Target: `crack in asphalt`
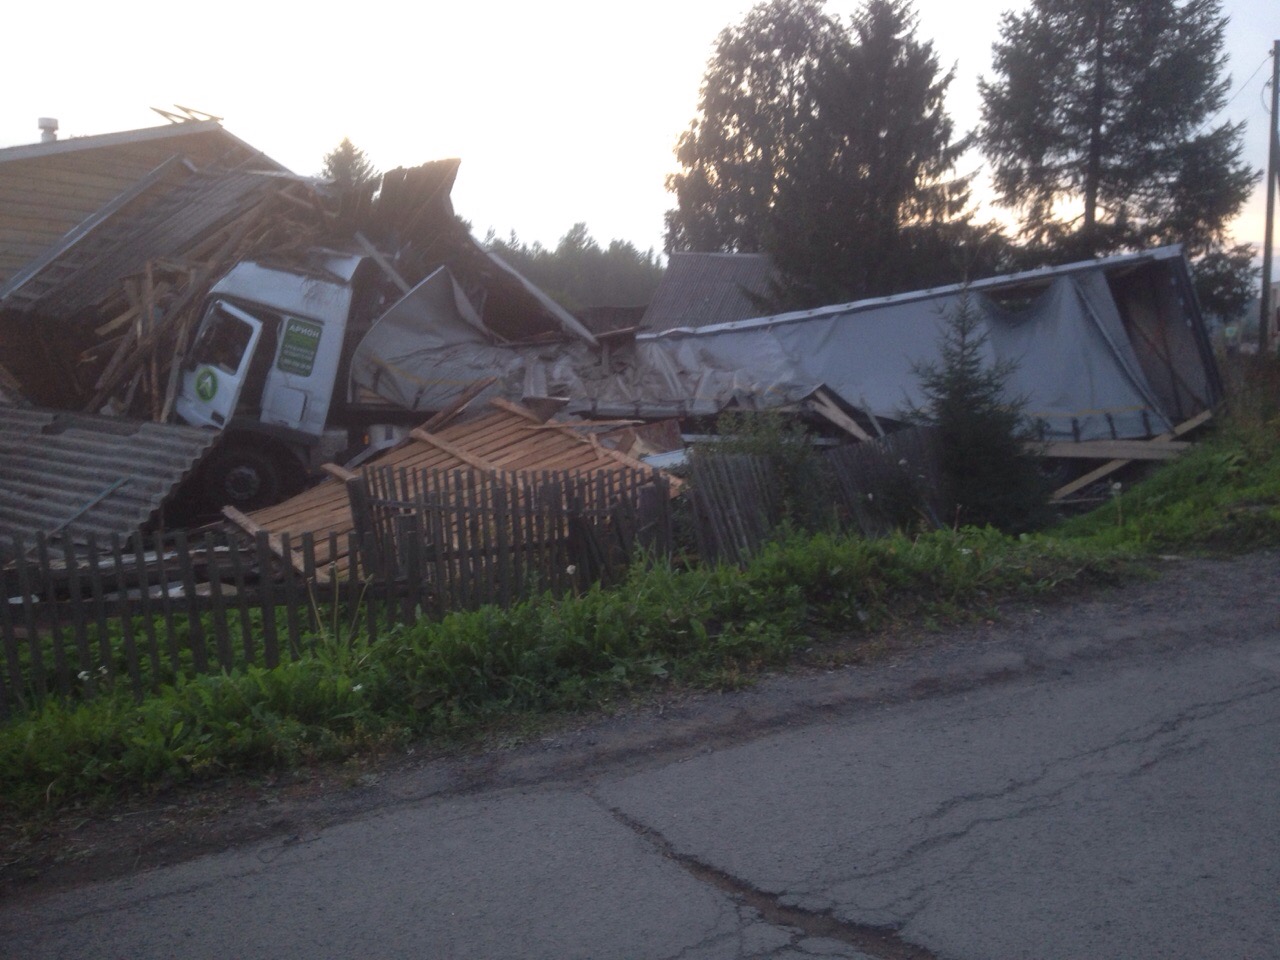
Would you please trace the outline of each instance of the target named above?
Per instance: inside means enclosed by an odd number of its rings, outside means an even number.
[[[606,805],[597,798],[591,797],[618,822],[699,881],[725,892],[738,902],[754,909],[768,922],[777,926],[797,928],[807,937],[824,938],[847,944],[877,960],[939,960],[934,953],[901,938],[895,929],[854,923],[837,919],[831,911],[816,911],[783,904],[781,896],[760,890],[744,880],[688,854],[682,853],[659,831],[633,818],[619,808]]]
[[[1118,778],[1138,776],[1171,758],[1197,752],[1204,744],[1194,740],[1197,731],[1188,725],[1214,718],[1250,700],[1279,691],[1280,683],[1254,684],[1231,697],[1188,705],[1170,719],[1143,723],[1125,731],[1104,744],[1046,761],[1031,775],[1009,780],[1001,788],[969,793],[948,798],[912,822],[937,823],[967,806],[1005,802],[1009,805],[1001,811],[971,816],[952,828],[924,836],[875,865],[838,878],[824,877],[823,884],[829,888],[889,876],[904,870],[937,849],[965,839],[983,826],[1007,823],[1059,807],[1066,792],[1096,778]],[[958,870],[920,885],[884,907],[900,915],[897,927],[902,928],[927,906],[927,892],[951,881],[971,868],[981,854],[977,854]],[[1066,767],[1099,757],[1110,762],[1109,754],[1126,749],[1135,750],[1136,756],[1116,760],[1114,769],[1063,771]],[[1059,780],[1034,793],[1028,792],[1048,780]],[[1144,749],[1154,747],[1153,754],[1144,756]]]
[[[1006,823],[1059,806],[1065,792],[1098,777],[1130,777],[1139,775],[1171,757],[1194,752],[1200,745],[1187,746],[1195,731],[1181,729],[1189,724],[1215,717],[1249,700],[1280,690],[1280,684],[1269,683],[1247,689],[1232,697],[1189,705],[1167,721],[1148,722],[1125,731],[1106,743],[1042,763],[1038,771],[1020,779],[1010,779],[1001,789],[975,792],[949,798],[918,818],[916,822],[938,822],[965,806],[1003,801],[1007,801],[1013,808],[980,816],[973,816],[951,829],[925,836],[874,867],[858,871],[829,882],[840,884],[872,879],[896,873],[938,848],[962,840],[984,825]],[[1062,768],[1124,749],[1135,748],[1140,753],[1129,762],[1127,769],[1083,770],[1062,774]],[[1028,796],[1025,792],[1055,776],[1063,777],[1058,784]],[[1167,742],[1159,744],[1153,756],[1143,757],[1140,751],[1173,734]]]

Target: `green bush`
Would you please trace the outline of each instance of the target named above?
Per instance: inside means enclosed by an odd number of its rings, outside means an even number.
[[[794,415],[785,415],[774,410],[757,411],[731,410],[720,414],[716,421],[717,442],[697,447],[693,455],[746,454],[765,458],[772,467],[781,499],[781,523],[812,531],[832,529],[836,515],[831,506],[835,488],[830,469],[806,425]]]

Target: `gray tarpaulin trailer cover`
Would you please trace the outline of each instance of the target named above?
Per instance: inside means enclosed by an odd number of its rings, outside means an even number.
[[[613,353],[606,368],[599,351],[582,342],[516,346],[497,343],[469,318],[456,286],[440,277],[423,282],[435,290],[413,290],[369,332],[352,367],[355,382],[393,401],[427,411],[480,377],[498,375],[503,390],[512,396],[562,395],[571,398],[570,411],[607,417],[711,414],[732,405],[765,408],[800,401],[824,385],[851,407],[888,419],[900,419],[906,410],[923,402],[916,371],[920,364],[936,363],[947,319],[966,307],[984,320],[989,358],[1014,364],[1009,392],[1026,400],[1026,412],[1044,422],[1046,439],[1077,440],[1142,437],[1160,433],[1219,402],[1223,391],[1181,247],[1170,247],[941,288],[712,326],[638,335],[632,355]]]

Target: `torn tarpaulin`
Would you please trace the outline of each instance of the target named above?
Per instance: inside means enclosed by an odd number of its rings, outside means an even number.
[[[395,342],[368,343],[378,360],[352,372],[358,383],[396,402],[427,410],[480,376],[497,375],[507,396],[556,394],[571,397],[569,411],[607,417],[712,414],[730,405],[764,408],[798,402],[824,385],[851,407],[895,420],[924,399],[919,389],[918,366],[939,361],[939,341],[949,317],[962,308],[976,311],[985,323],[988,359],[1012,362],[1011,394],[1025,399],[1027,412],[1042,421],[1047,440],[1147,437],[1218,403],[1222,389],[1180,248],[1174,247],[809,311],[637,336],[631,356],[614,352],[609,367],[583,343],[514,347],[494,343],[450,313],[448,297],[405,298],[395,309]],[[448,329],[447,341],[427,342],[426,330]]]

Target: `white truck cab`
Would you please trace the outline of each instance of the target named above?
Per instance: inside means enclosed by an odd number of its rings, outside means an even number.
[[[360,302],[363,278],[371,268],[362,256],[317,252],[304,267],[281,267],[250,261],[241,262],[211,288],[194,342],[184,364],[174,410],[185,423],[224,430],[224,442],[201,468],[201,483],[207,498],[244,509],[271,503],[296,489],[324,457],[323,442],[336,434],[329,428],[331,415],[345,400],[346,361],[363,318],[352,318]],[[341,433],[337,446],[346,447],[345,433]]]

